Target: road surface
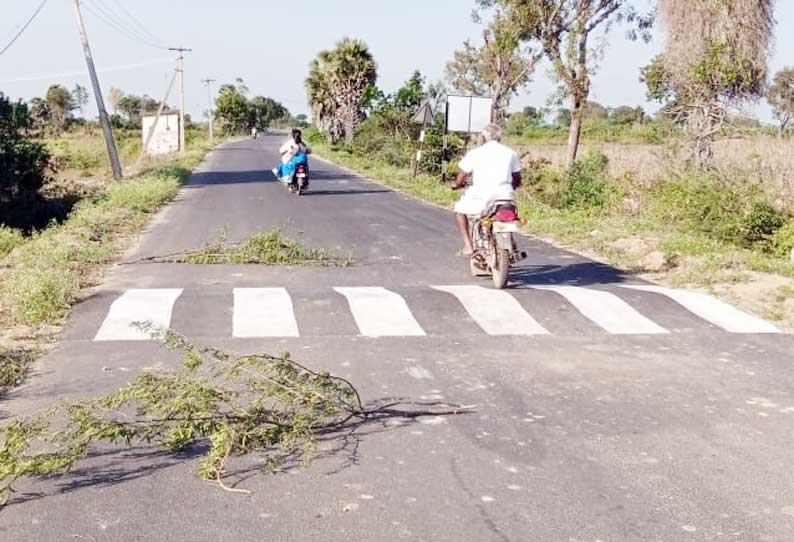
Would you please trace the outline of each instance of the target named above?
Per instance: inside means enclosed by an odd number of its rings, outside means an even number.
[[[291,195],[271,175],[278,138],[231,143],[215,150],[102,285],[74,310],[57,349],[37,366],[39,372],[0,407],[3,416],[35,411],[54,398],[90,396],[113,390],[145,367],[167,367],[176,360],[129,328],[129,322],[151,320],[185,333],[198,342],[242,352],[292,352],[296,359],[352,379],[369,402],[393,397],[416,402],[443,401],[476,407],[473,414],[371,424],[324,442],[314,464],[270,477],[255,474],[255,458],[241,459],[230,482],[254,492],[249,495],[227,493],[195,477],[197,453],[168,454],[148,448],[101,451],[64,478],[22,482],[10,506],[0,513],[0,538],[4,541],[398,541],[794,541],[794,340],[762,321],[708,297],[654,287],[614,269],[528,238],[521,240],[530,257],[513,275],[510,289],[500,292],[468,274],[450,212],[417,201],[314,159],[312,191],[302,198]],[[198,248],[224,231],[231,242],[276,226],[309,245],[353,255],[355,264],[347,268],[292,268],[163,264],[156,257]]]

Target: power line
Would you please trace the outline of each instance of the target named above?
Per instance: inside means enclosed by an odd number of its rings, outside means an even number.
[[[125,27],[123,22],[117,21],[114,15],[108,12],[106,8],[99,5],[92,0],[83,0],[82,4],[87,10],[104,23],[129,39],[157,49],[167,50],[168,49],[160,44],[155,43],[135,32]]]
[[[124,22],[118,20],[116,15],[109,11],[107,7],[92,0],[83,0],[83,4],[86,9],[104,23],[126,37],[131,40],[151,47],[165,50],[166,48],[161,44],[156,43],[143,36],[136,30],[126,27]]]
[[[155,42],[162,44],[165,43],[156,35],[145,25],[141,23],[138,19],[129,12],[119,0],[112,0],[114,4],[118,6],[121,11],[133,22],[133,24],[139,28]]]
[[[0,55],[4,54],[16,42],[35,19],[44,7],[49,0],[43,0],[41,3],[31,16],[18,32],[4,48],[0,51]]]
[[[33,74],[12,79],[0,79],[0,83],[11,83],[35,81],[85,75],[85,71],[77,71],[43,74]],[[153,59],[153,60],[137,63],[107,67],[98,69],[96,73],[104,73],[120,71],[144,67],[173,62],[173,58],[169,58]]]

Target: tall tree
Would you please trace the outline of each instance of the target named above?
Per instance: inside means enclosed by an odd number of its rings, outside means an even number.
[[[85,108],[89,101],[89,93],[86,87],[85,87],[77,83],[71,92],[73,101],[79,110],[81,117],[84,117]]]
[[[51,85],[48,89],[45,97],[50,113],[51,125],[54,131],[57,133],[65,129],[71,116],[71,112],[76,108],[72,95],[67,88],[60,85]]]
[[[143,112],[143,99],[139,96],[133,95],[124,95],[119,101],[117,105],[118,110],[122,112],[133,126],[138,126],[141,122],[141,116]]]
[[[321,51],[311,63],[309,74],[305,83],[308,101],[311,108],[314,122],[320,130],[326,133],[333,143],[340,137],[342,131],[338,119],[338,105],[331,91],[331,80],[330,76],[331,62],[331,51]],[[361,98],[362,108],[366,107],[367,94],[373,92],[374,85],[368,85]]]
[[[247,99],[240,91],[237,85],[229,84],[225,84],[220,87],[218,95],[216,99],[216,118],[222,130],[229,134],[244,134],[249,128],[249,105]]]
[[[470,41],[464,42],[462,49],[455,52],[452,60],[446,66],[447,77],[453,89],[459,92],[483,96],[487,95],[493,97],[492,117],[495,122],[503,123],[511,98],[529,82],[540,53],[521,46],[519,38],[520,30],[509,17],[503,16],[498,10],[493,20],[483,33],[483,44],[476,48]]]
[[[51,125],[51,113],[50,108],[46,100],[38,97],[32,99],[29,105],[29,109],[30,127],[41,133],[47,130]]]
[[[309,102],[320,123],[333,140],[343,136],[349,141],[353,138],[356,128],[364,117],[362,102],[368,87],[376,82],[377,76],[376,64],[366,44],[362,41],[345,37],[333,50],[320,52],[312,64],[306,83]]]
[[[794,117],[794,67],[786,67],[775,74],[772,84],[769,89],[767,96],[767,100],[773,109],[773,113],[780,123],[781,132],[785,132],[788,124]]]
[[[250,100],[249,107],[249,125],[263,132],[267,130],[271,125],[275,121],[289,116],[289,111],[280,103],[269,97],[256,96]]]
[[[584,109],[590,92],[590,76],[593,70],[593,52],[595,48],[591,42],[591,35],[596,32],[606,33],[615,22],[626,20],[639,23],[641,31],[650,26],[650,17],[641,17],[628,0],[478,0],[482,9],[498,6],[504,9],[504,15],[518,31],[519,38],[526,41],[539,43],[544,53],[552,63],[556,75],[559,79],[572,104],[567,157],[567,163],[570,167],[576,159],[579,146]]]
[[[651,97],[668,102],[670,114],[686,128],[693,141],[693,156],[699,164],[706,163],[712,156],[712,142],[725,120],[729,109],[746,101],[758,99],[764,91],[767,74],[767,60],[774,26],[773,11],[774,0],[659,0],[659,12],[665,23],[667,40],[665,53],[642,71]]]
[[[108,102],[111,107],[114,114],[118,114],[118,107],[119,103],[124,96],[124,92],[120,89],[116,87],[110,87],[108,94]]]

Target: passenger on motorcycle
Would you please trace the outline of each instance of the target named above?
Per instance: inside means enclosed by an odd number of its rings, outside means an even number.
[[[281,182],[288,183],[299,164],[308,164],[308,155],[311,154],[311,148],[302,139],[302,132],[298,129],[293,129],[291,138],[282,145],[279,150],[281,157],[281,163],[271,171]]]
[[[514,200],[514,190],[521,185],[521,162],[516,152],[501,143],[502,131],[496,124],[490,124],[484,128],[480,135],[481,146],[469,151],[458,164],[459,170],[455,184],[456,189],[464,188],[471,176],[473,182],[455,206],[457,224],[464,243],[463,255],[471,257],[474,253],[469,226],[469,216],[477,216],[484,212],[495,200]]]

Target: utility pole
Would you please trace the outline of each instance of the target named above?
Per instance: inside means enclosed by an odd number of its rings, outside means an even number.
[[[209,136],[210,144],[212,144],[214,136],[213,128],[214,118],[212,104],[212,100],[211,83],[217,81],[213,79],[208,78],[201,81],[206,85],[208,94],[208,107],[209,129]]]
[[[87,37],[84,23],[80,7],[80,0],[75,0],[75,9],[80,36],[92,84],[94,94],[96,98],[100,122],[102,126],[110,161],[114,179],[117,180],[122,180],[122,171],[113,135],[112,128],[109,121],[105,107],[101,89],[97,77],[92,55]]]
[[[184,152],[186,150],[185,143],[185,97],[184,74],[184,53],[193,51],[191,49],[180,47],[175,47],[173,48],[169,48],[170,51],[174,51],[179,53],[177,70],[180,75],[180,118],[179,141],[180,151]]]

